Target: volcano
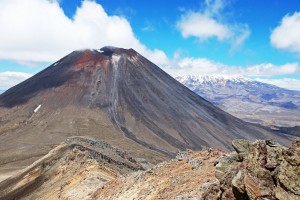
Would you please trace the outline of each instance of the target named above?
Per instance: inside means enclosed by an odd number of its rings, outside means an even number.
[[[64,57],[36,75],[4,92],[0,97],[0,167],[3,173],[16,168],[27,166],[46,153],[55,146],[70,136],[85,136],[103,140],[115,146],[128,152],[138,158],[146,159],[153,163],[157,163],[175,154],[179,150],[191,149],[196,150],[206,147],[215,147],[225,150],[231,149],[231,140],[241,138],[252,140],[257,139],[271,139],[285,145],[289,144],[289,138],[274,134],[263,127],[247,123],[221,110],[194,93],[134,50],[110,47],[104,47],[99,50],[89,50],[75,51]]]

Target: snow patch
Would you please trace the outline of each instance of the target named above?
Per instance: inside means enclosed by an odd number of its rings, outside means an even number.
[[[35,108],[34,113],[35,113],[40,109],[42,105],[41,104]]]
[[[100,53],[103,53],[104,51],[100,49],[93,49],[96,51]]]
[[[133,57],[128,57],[128,60],[132,62],[133,63],[137,64],[138,62],[138,58],[135,56],[131,56]]]
[[[120,55],[113,55],[112,57],[112,61],[114,65],[118,64],[119,61],[121,57]]]
[[[117,70],[119,65],[118,63],[121,57],[120,55],[113,55],[112,58],[112,62],[114,70]]]
[[[224,82],[229,81],[237,83],[248,82],[253,82],[252,80],[242,76],[234,75],[198,75],[200,76],[194,75],[184,75],[186,76],[175,77],[177,78],[175,79],[184,84],[196,85],[206,83],[211,83]]]

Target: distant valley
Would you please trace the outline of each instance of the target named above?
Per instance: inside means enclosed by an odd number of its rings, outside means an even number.
[[[229,113],[248,122],[257,123],[267,126],[272,126],[291,127],[300,125],[300,91],[293,91],[285,89],[272,85],[252,80],[247,78],[234,76],[182,76],[175,78],[180,82],[196,93],[220,108]]]

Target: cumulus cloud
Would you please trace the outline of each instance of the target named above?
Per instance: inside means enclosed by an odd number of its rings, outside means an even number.
[[[177,76],[188,75],[192,75],[190,74],[197,75],[206,75],[218,73],[223,73],[218,70],[222,69],[226,69],[226,66],[220,63],[215,62],[211,60],[204,58],[185,58],[181,60],[176,64],[171,65],[173,66],[169,66],[165,67],[165,70],[170,74],[175,77]]]
[[[165,70],[173,76],[189,75],[193,74],[198,75],[210,75],[221,74],[236,75],[269,77],[279,75],[300,74],[300,68],[299,63],[289,63],[282,65],[276,65],[269,63],[254,65],[244,67],[240,66],[230,66],[204,58],[184,58],[177,63],[172,66],[165,67]]]
[[[160,65],[168,62],[167,57],[163,51],[156,49],[150,50],[138,40],[134,34],[130,24],[124,17],[108,15],[100,4],[93,1],[87,0],[82,1],[81,6],[77,8],[75,15],[72,19],[68,18],[64,13],[57,0],[30,0],[26,1],[20,0],[11,0],[9,1],[1,1],[0,8],[0,25],[1,29],[0,40],[0,59],[7,59],[22,62],[53,62],[70,52],[77,49],[92,48],[101,48],[102,46],[109,45],[135,49],[155,63]]]
[[[271,63],[265,63],[263,64],[255,65],[246,67],[244,70],[244,74],[246,75],[253,76],[271,76],[282,75],[299,74],[300,72],[300,70],[299,63],[289,63],[282,65],[278,66]]]
[[[9,88],[31,77],[33,75],[31,74],[24,73],[20,72],[0,72],[0,90],[4,90]]]
[[[284,16],[279,25],[272,31],[271,36],[271,43],[274,47],[292,52],[296,52],[296,53],[300,54],[300,12],[296,12],[292,15],[288,15]]]
[[[251,32],[249,26],[246,24],[237,24],[225,23],[223,12],[223,10],[226,5],[224,0],[205,0],[205,8],[202,10],[197,12],[193,11],[188,11],[183,14],[177,23],[177,27],[181,33],[183,38],[194,37],[198,38],[200,41],[205,40],[211,38],[216,38],[220,41],[229,41],[232,45],[231,51],[237,50],[246,40],[250,35]]]
[[[278,86],[278,87],[285,88],[292,90],[296,90],[300,91],[300,80],[298,79],[285,78],[279,79],[270,79],[256,78],[255,80],[266,83]]]
[[[215,19],[210,18],[210,17],[200,13],[194,12],[189,12],[184,15],[181,18],[177,24],[177,26],[181,32],[182,36],[186,38],[193,36],[197,37],[201,40],[206,39],[210,37],[216,37],[220,40],[224,40],[224,39],[229,37],[231,33],[228,27],[227,26],[217,22]]]

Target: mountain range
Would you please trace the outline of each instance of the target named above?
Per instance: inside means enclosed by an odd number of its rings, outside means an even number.
[[[291,127],[300,125],[300,91],[294,91],[285,89],[272,85],[253,80],[240,76],[211,75],[199,76],[188,75],[175,78],[180,82],[199,95],[225,111],[237,117],[249,122],[261,124],[267,126]]]

